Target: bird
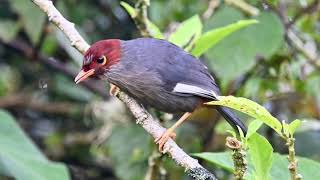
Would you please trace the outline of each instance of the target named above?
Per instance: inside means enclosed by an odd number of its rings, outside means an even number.
[[[220,90],[208,69],[200,60],[169,41],[160,39],[150,38],[137,38],[131,40],[109,39],[97,41],[85,52],[83,60],[82,68],[75,78],[77,84],[89,78],[96,78],[108,81],[111,85],[110,94],[114,95],[120,90],[126,93],[142,105],[146,107],[152,107],[160,111],[175,114],[184,113],[181,117],[174,125],[169,128],[159,137],[155,141],[159,146],[159,150],[162,151],[165,143],[171,138],[176,138],[175,130],[196,110],[202,107],[207,107],[206,103],[212,101],[217,101],[220,94]],[[248,132],[246,127],[231,109],[221,106],[210,106],[219,112],[236,131],[240,128],[244,133]]]

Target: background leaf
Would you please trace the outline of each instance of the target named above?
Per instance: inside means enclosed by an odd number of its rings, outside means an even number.
[[[147,166],[148,156],[151,154],[152,148],[147,142],[152,142],[150,136],[146,135],[144,130],[140,127],[135,124],[133,124],[126,127],[120,126],[114,129],[114,133],[111,136],[106,143],[110,151],[110,155],[112,159],[115,164],[115,171],[118,177],[125,180],[138,180],[143,179],[144,174],[147,170]]]
[[[273,149],[271,145],[266,138],[256,133],[253,133],[247,141],[250,155],[250,158],[255,170],[253,176],[257,179],[262,180],[266,180],[270,179],[269,171],[270,171],[272,165],[273,157]]]
[[[136,15],[134,7],[133,7],[127,3],[123,1],[120,2],[120,3],[122,7],[124,7],[131,17],[134,17]]]
[[[278,16],[269,12],[261,12],[257,19],[259,23],[248,27],[234,33],[206,52],[207,61],[210,69],[212,69],[221,80],[223,84],[227,83],[243,74],[253,67],[257,56],[261,56],[267,59],[273,54],[282,46],[283,40],[284,29]],[[205,28],[207,30],[214,28],[218,28],[245,18],[238,10],[228,7],[222,7],[210,20],[210,21]]]
[[[210,48],[229,35],[234,32],[249,25],[257,23],[259,21],[253,20],[241,20],[233,24],[228,25],[224,27],[214,29],[203,34],[195,43],[194,49],[192,50],[192,54],[198,57],[208,50]]]
[[[13,119],[6,111],[0,110],[0,150],[0,168],[2,168],[0,171],[5,175],[14,177],[19,180],[24,180],[28,179],[37,180],[55,180],[57,179],[66,180],[70,179],[68,172],[65,166],[60,163],[55,163],[48,160],[42,154],[18,126]]]
[[[20,24],[16,22],[9,20],[4,20],[0,21],[0,39],[6,42],[9,42],[14,39],[20,28]],[[11,28],[8,28],[9,27]]]
[[[38,42],[40,35],[42,31],[42,28],[38,28],[41,27],[45,21],[45,14],[40,11],[38,7],[35,6],[32,2],[33,1],[10,0],[11,5],[17,14],[19,14],[19,18],[21,19],[23,26],[32,42],[34,44]]]
[[[233,167],[233,163],[229,152],[215,152],[213,153],[209,152],[206,152],[202,153],[194,153],[193,155],[202,159],[207,160],[207,161],[232,173],[234,168]],[[282,155],[274,152],[273,157],[273,161],[270,173],[270,179],[273,180],[287,180],[291,178],[288,170],[287,169],[288,164],[287,155]],[[298,157],[299,163],[298,172],[303,175],[303,179],[312,180],[316,177],[320,177],[320,173],[319,169],[320,167],[320,163],[306,158],[300,157]],[[253,170],[253,166],[252,162],[250,157],[250,159],[248,159],[248,171],[247,169],[248,174],[248,178],[254,179]],[[252,156],[249,153],[248,157]]]
[[[173,43],[180,47],[187,49],[189,49],[193,44],[200,36],[202,31],[202,24],[200,19],[198,15],[195,15],[181,23],[175,32],[174,32],[169,36],[168,40]]]
[[[199,158],[204,159],[209,162],[213,163],[213,164],[217,165],[217,166],[229,171],[232,172],[234,171],[233,160],[232,162],[231,154],[227,152],[218,152],[214,153],[208,152],[204,152],[200,153],[193,153],[192,155]]]
[[[302,178],[308,180],[312,180],[316,177],[320,177],[320,170],[319,172],[320,167],[320,163],[313,160],[301,157],[298,157],[298,162],[299,166],[298,167],[298,172],[304,177]],[[287,155],[281,155],[275,152],[273,164],[271,171],[271,179],[282,179],[280,180],[290,179],[290,177],[289,170],[286,169],[288,165]]]

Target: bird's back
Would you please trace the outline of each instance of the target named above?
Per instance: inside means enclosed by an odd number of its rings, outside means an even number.
[[[209,91],[214,91],[217,95],[219,91],[213,79],[204,65],[199,60],[178,47],[164,40],[161,40],[149,38],[140,38],[127,41],[121,41],[121,59],[119,63],[111,67],[109,72],[107,73],[107,77],[111,82],[115,84],[135,98],[143,104],[152,106],[160,110],[167,112],[188,112],[192,111],[202,103],[204,98],[193,94],[183,93],[178,93],[172,92],[178,83],[193,85]]]
[[[207,67],[199,60],[179,47],[167,41],[158,39],[146,38],[133,39],[135,40],[124,41],[123,46],[123,52],[129,61],[135,61],[140,67],[144,66],[149,69],[151,69],[159,73],[163,80],[166,84],[166,89],[173,90],[174,86],[178,83],[183,83],[195,85],[204,89],[212,91],[212,90],[219,94],[219,90],[214,80],[208,71]]]

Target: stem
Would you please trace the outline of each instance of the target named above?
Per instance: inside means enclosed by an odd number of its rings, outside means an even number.
[[[226,146],[230,149],[232,150],[232,157],[234,164],[235,169],[234,174],[234,178],[237,180],[244,180],[244,176],[247,169],[247,162],[245,158],[246,158],[246,152],[243,148],[242,144],[240,141],[233,137],[227,137],[226,142]]]
[[[157,149],[158,148],[155,148],[150,156],[148,160],[148,169],[145,177],[144,180],[162,180],[167,179],[166,177],[167,173],[165,169],[162,166],[162,156]]]
[[[149,0],[137,0],[137,2],[135,6],[135,9],[136,15],[133,19],[142,36],[145,37],[151,37],[151,34],[149,29],[148,28],[148,22],[149,22],[147,14],[147,8],[150,4]]]
[[[296,159],[294,146],[295,138],[291,137],[285,136],[286,144],[288,147],[288,154],[289,152],[288,159],[289,163],[288,168],[290,172],[291,178],[293,180],[298,180],[302,179],[302,175],[298,173],[297,166],[298,168],[298,160]]]

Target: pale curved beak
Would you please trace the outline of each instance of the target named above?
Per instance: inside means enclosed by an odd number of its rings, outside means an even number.
[[[75,78],[75,80],[74,80],[76,84],[81,83],[79,82],[83,81],[89,77],[94,74],[95,70],[93,69],[91,69],[87,71],[86,72],[82,70],[81,70]]]

